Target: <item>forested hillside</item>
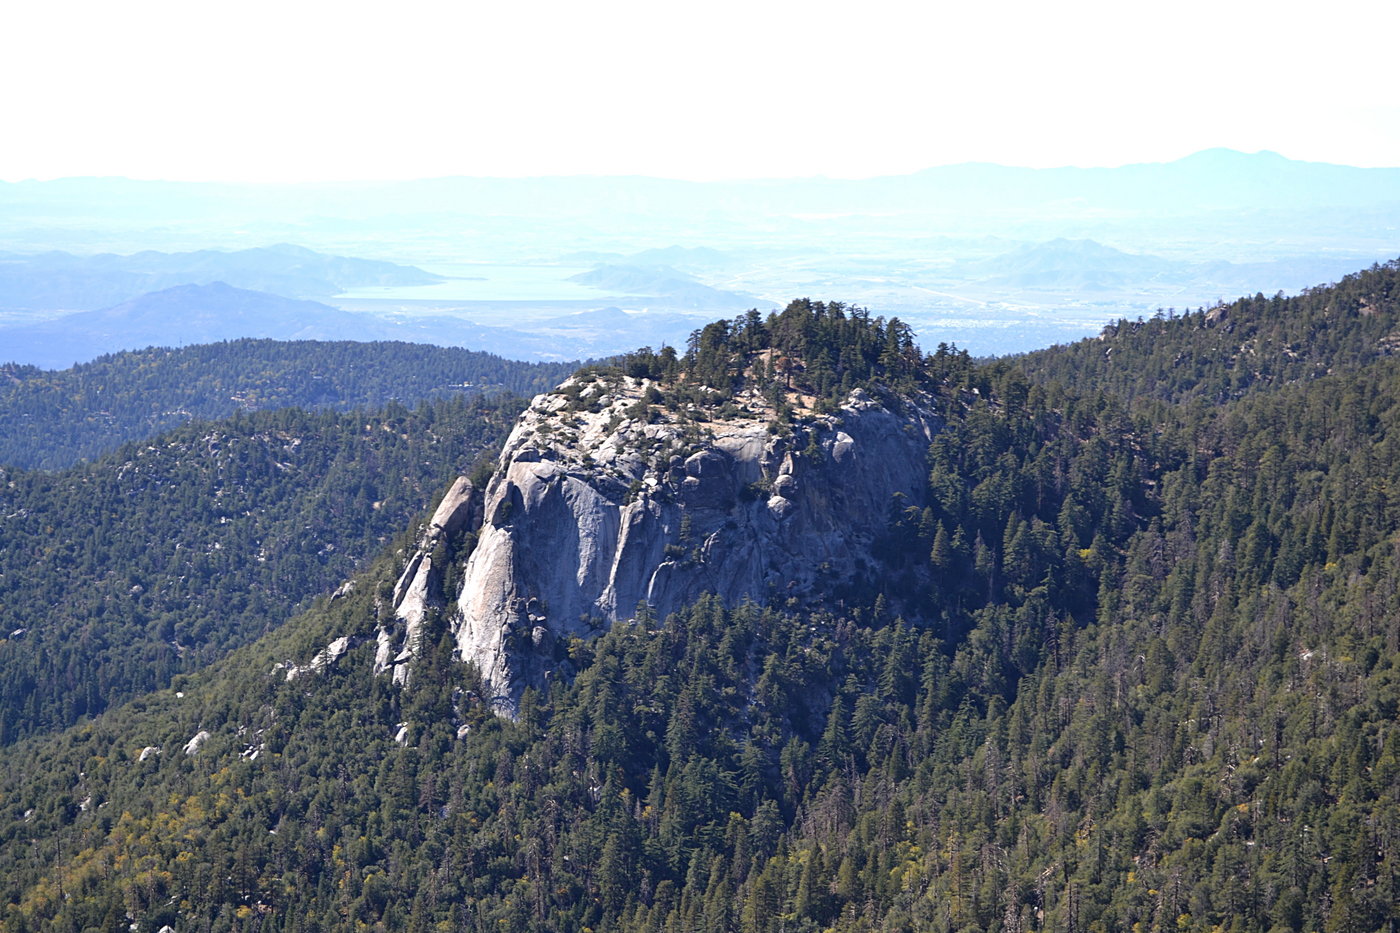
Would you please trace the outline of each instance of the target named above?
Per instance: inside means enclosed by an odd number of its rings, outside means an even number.
[[[18,365],[0,365],[0,464],[28,468],[58,469],[112,450],[124,441],[143,439],[195,419],[223,418],[237,411],[260,411],[286,407],[348,409],[381,406],[393,400],[411,407],[421,400],[504,391],[527,396],[553,387],[573,369],[572,364],[522,363],[477,351],[393,342],[352,342],[280,341],[247,339],[173,349],[157,348],[113,354],[59,372]]]
[[[1400,263],[1400,258],[1348,276],[1333,285],[1315,287],[1293,297],[1257,295],[1210,308],[1158,314],[1149,320],[1122,320],[1106,328],[1099,337],[1018,357],[1019,365],[1034,379],[1058,382],[1083,392],[1103,391],[1130,398],[1150,397],[1172,402],[1221,403],[1244,394],[1318,377],[1332,371],[1353,370],[1400,351],[1400,333],[1395,332],[1400,294]]]
[[[0,308],[76,310],[108,307],[147,293],[186,284],[222,282],[234,287],[274,293],[294,298],[327,298],[354,287],[390,285],[424,285],[442,281],[441,277],[410,266],[381,261],[329,255],[286,243],[234,251],[204,250],[174,254],[148,250],[129,255],[76,255],[60,251],[29,253],[0,252]]]
[[[1221,339],[1220,315],[1122,326],[1109,338],[979,368],[950,347],[916,360],[899,326],[833,305],[797,302],[781,315],[705,328],[685,354],[639,352],[621,365],[674,380],[656,397],[702,419],[753,364],[746,338],[785,352],[761,357],[776,400],[795,385],[816,408],[853,384],[893,396],[915,388],[936,398],[947,424],[931,446],[923,505],[891,501],[882,561],[886,587],[825,608],[699,601],[665,620],[646,616],[558,646],[569,673],[524,696],[516,722],[492,716],[473,670],[453,659],[447,616],[433,615],[408,687],[376,673],[374,635],[410,544],[402,540],[341,599],[328,600],[225,661],[72,731],[8,748],[0,759],[0,872],[6,929],[408,930],[841,931],[1390,931],[1400,918],[1400,362],[1380,352],[1400,313],[1379,284],[1362,312],[1308,325],[1310,309],[1345,308],[1357,281],[1388,282],[1391,265],[1295,300],[1231,305],[1237,331]],[[1257,354],[1245,373],[1237,341],[1254,336]],[[804,430],[794,408],[772,430]],[[1173,404],[1198,389],[1213,404]],[[1185,369],[1187,343],[1203,375]]]
[[[92,463],[53,473],[0,468],[0,742],[64,726],[169,682],[174,673],[197,670],[284,621],[302,601],[336,586],[385,545],[459,473],[503,437],[519,408],[519,402],[454,398],[409,409],[396,404],[374,412],[310,413],[294,409],[241,414],[222,422],[196,421],[155,438],[130,444]]]

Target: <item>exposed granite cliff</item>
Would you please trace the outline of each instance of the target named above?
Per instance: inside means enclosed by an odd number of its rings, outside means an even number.
[[[447,568],[441,565],[447,557],[444,545],[449,538],[465,528],[478,528],[482,520],[482,494],[466,477],[458,477],[443,498],[419,538],[416,549],[396,583],[392,597],[394,627],[381,627],[378,632],[375,671],[381,673],[392,668],[395,682],[406,683],[409,669],[404,663],[415,656],[420,646],[423,626],[430,610],[442,604],[442,581]]]
[[[908,398],[886,404],[857,389],[836,411],[818,414],[790,395],[795,410],[789,422],[777,422],[771,404],[751,389],[717,409],[666,410],[650,380],[583,375],[534,400],[508,439],[485,495],[476,543],[466,563],[452,623],[460,657],[479,666],[497,709],[511,714],[525,686],[541,684],[559,666],[568,636],[589,637],[613,621],[631,618],[645,605],[659,618],[706,593],[716,593],[727,603],[826,597],[878,572],[870,551],[898,494],[911,506],[923,498],[926,448],[940,423],[929,398]],[[430,556],[447,521],[435,516],[393,595],[402,633],[381,634],[381,670],[412,656],[437,574]],[[474,510],[472,491],[454,487],[440,510],[466,521]]]

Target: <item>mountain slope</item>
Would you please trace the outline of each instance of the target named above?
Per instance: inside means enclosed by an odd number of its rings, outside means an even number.
[[[311,596],[333,587],[377,551],[485,448],[499,442],[518,405],[455,399],[409,410],[398,404],[379,411],[313,414],[289,409],[188,424],[172,432],[126,446],[91,463],[50,474],[0,468],[0,700],[0,744],[60,728],[164,684],[176,673],[195,670],[271,629]]]
[[[1115,289],[1134,283],[1143,283],[1179,270],[1183,264],[1152,256],[1127,253],[1090,240],[1057,239],[1052,241],[1027,245],[998,256],[959,264],[956,268],[957,274],[975,278],[985,283],[1020,288],[1052,288],[1088,291]]]
[[[395,582],[419,555],[412,541],[360,578],[348,597],[325,602],[226,662],[66,736],[5,751],[0,772],[0,870],[10,929],[167,924],[217,929],[456,928],[475,930],[1386,930],[1400,920],[1400,588],[1394,546],[1400,531],[1400,362],[1346,354],[1366,339],[1339,333],[1324,377],[1256,383],[1218,406],[1180,405],[1033,380],[1009,361],[977,368],[961,353],[911,354],[899,326],[829,305],[798,303],[779,316],[705,328],[686,358],[639,352],[607,379],[653,380],[658,417],[713,418],[762,379],[775,435],[800,430],[858,388],[893,405],[931,394],[944,423],[929,445],[923,507],[895,499],[886,513],[873,582],[836,600],[725,604],[705,595],[662,620],[645,611],[593,637],[559,638],[552,677],[521,694],[515,722],[491,715],[489,683],[454,657],[453,568],[483,542],[466,529],[430,531],[440,601],[426,606],[409,678],[392,677],[380,664],[379,633],[394,626]],[[603,402],[578,388],[575,415]],[[1124,335],[1127,352],[1151,353]]]
[[[335,339],[348,334],[394,339],[393,326],[374,317],[342,311],[317,302],[236,288],[220,281],[206,285],[182,285],[143,295],[102,310],[78,312],[37,323],[10,326],[1,330],[7,360],[50,368],[68,367],[107,353],[153,346],[180,346],[246,338],[268,338],[280,340]]]
[[[1154,398],[1169,402],[1198,401],[1217,404],[1242,394],[1315,378],[1332,371],[1357,369],[1400,350],[1400,259],[1347,276],[1333,286],[1311,288],[1294,297],[1257,295],[1169,319],[1163,313],[1149,320],[1120,320],[1094,339],[1025,355],[1019,365],[1039,381],[1058,381],[1082,391],[1106,391],[1127,399]]]
[[[370,312],[347,312],[315,301],[295,300],[268,293],[235,288],[218,281],[208,285],[179,286],[140,296],[111,308],[74,313],[33,323],[7,324],[0,328],[0,360],[45,368],[67,367],[102,355],[147,347],[172,347],[243,339],[308,340],[337,341],[349,335],[360,341],[411,342],[441,346],[487,347],[514,356],[558,361],[568,351],[585,357],[600,345],[606,352],[593,355],[615,355],[618,335],[567,315],[535,322],[526,330],[477,324],[456,315],[381,316]],[[678,314],[636,315],[632,319],[644,330],[676,336],[685,334],[695,323]]]
[[[66,370],[46,371],[26,366],[0,366],[0,463],[22,468],[62,468],[110,451],[124,442],[149,437],[196,419],[221,419],[235,413],[288,407],[346,409],[380,406],[392,400],[411,406],[422,400],[504,391],[528,396],[556,385],[573,368],[571,364],[536,364],[516,362],[482,352],[393,342],[243,340],[173,349],[157,348],[113,354]]]
[[[730,215],[864,213],[874,211],[945,212],[951,208],[1016,212],[1029,216],[1071,212],[1081,218],[1088,207],[1173,215],[1191,211],[1237,211],[1341,205],[1363,207],[1400,201],[1400,169],[1355,167],[1291,160],[1270,152],[1248,153],[1214,148],[1175,161],[1106,168],[1034,169],[975,163],[936,167],[907,175],[851,180],[820,178],[731,181],[701,183],[632,176],[501,178],[452,177],[399,182],[330,184],[297,187],[75,178],[0,184],[0,199],[12,224],[39,224],[76,215],[97,219],[128,218],[147,224],[166,222],[183,226],[212,217],[226,224],[279,218],[354,221],[433,217],[445,212],[564,219],[613,215],[620,211],[653,218],[677,214],[699,218],[718,210]]]
[[[696,778],[731,771],[741,744],[748,747],[749,788],[733,797],[737,824],[745,838],[751,820],[765,835],[760,851],[767,851],[805,801],[808,782],[826,767],[824,757],[840,751],[823,739],[825,724],[840,709],[848,675],[863,683],[873,662],[897,672],[891,687],[901,698],[914,695],[914,671],[884,657],[884,645],[895,645],[906,665],[915,663],[912,650],[920,645],[918,665],[950,672],[945,651],[1011,607],[1018,618],[1045,620],[1049,590],[1033,591],[1030,567],[1006,574],[993,565],[983,535],[1010,527],[1014,545],[1048,570],[1065,559],[1044,547],[1040,522],[1063,509],[1058,499],[1021,492],[1003,498],[958,502],[942,488],[927,493],[938,509],[904,509],[895,496],[875,550],[886,574],[850,591],[851,613],[838,615],[810,608],[779,615],[741,607],[731,618],[716,599],[704,599],[665,627],[622,626],[593,647],[578,638],[560,639],[559,647],[578,677],[554,680],[563,691],[542,711],[535,690],[522,694],[519,727],[492,718],[489,692],[470,666],[451,660],[448,620],[428,606],[415,641],[418,655],[406,688],[381,673],[382,632],[395,624],[392,604],[353,595],[306,617],[201,682],[214,692],[185,683],[186,697],[155,701],[158,713],[123,712],[111,719],[127,740],[164,750],[147,756],[148,780],[178,795],[182,760],[226,762],[225,751],[257,763],[278,744],[259,749],[258,733],[273,729],[319,762],[331,727],[343,743],[333,760],[350,775],[361,775],[381,746],[399,761],[395,737],[430,754],[423,765],[446,781],[449,754],[465,774],[479,773],[486,760],[526,753],[546,719],[555,723],[548,734],[590,736],[594,722],[615,738],[611,753],[619,781],[603,796],[657,794],[657,812],[667,827],[664,848],[636,865],[650,888],[663,881],[675,888],[719,854],[693,834],[717,832],[706,792],[689,786]],[[804,356],[811,364],[798,376],[779,357],[764,360],[776,431],[798,431],[807,415],[788,405],[822,385],[805,403],[825,406],[851,384],[882,385],[891,405],[901,392],[921,383],[949,401],[946,452],[962,451],[968,473],[977,473],[986,488],[1016,488],[1039,467],[1023,458],[1023,441],[1040,437],[1052,462],[1066,456],[1065,469],[1077,458],[1078,442],[1046,421],[988,406],[986,399],[1002,397],[1001,381],[975,372],[965,355],[946,354],[930,359],[926,371],[909,346],[907,329],[844,313],[840,307],[797,303],[782,316],[735,331],[709,327],[686,365],[691,378],[679,383],[665,379],[667,354],[639,354],[625,362],[628,370],[656,372],[679,411],[709,411],[730,401],[722,386],[753,373],[745,347],[769,330],[774,345]],[[541,906],[544,925],[559,929],[618,916],[621,875],[614,876],[602,901],[588,895],[604,878],[566,867],[596,864],[601,854],[584,840],[591,834],[607,849],[605,825],[578,811],[561,830],[571,841],[548,858],[560,868],[558,893]],[[516,828],[493,817],[477,833],[455,818],[439,826],[395,821],[401,829],[420,826],[398,841],[376,834],[376,847],[449,843],[454,852],[470,855],[470,910],[482,917],[509,916],[517,908],[500,887],[516,870],[501,863],[488,872],[478,858],[515,858],[487,839]],[[513,800],[533,811],[539,803],[517,796],[524,789],[505,776],[497,788],[474,781],[447,810],[467,819],[466,800],[472,813],[513,812]],[[641,680],[655,690],[650,700],[625,700],[605,658],[619,648],[655,655]],[[569,800],[584,804],[594,763],[569,778],[570,760],[558,758],[562,746],[537,750],[542,766],[564,783],[555,786]],[[433,565],[450,568],[442,588],[450,593],[454,556],[469,552],[474,543],[469,529],[434,544]],[[121,766],[83,789],[78,801],[127,799],[119,788],[135,773]],[[1059,606],[1074,606],[1092,598],[1091,580],[1073,569],[1053,586]],[[293,887],[311,891],[326,878],[324,861],[308,852],[287,855],[299,879]],[[171,829],[212,840],[197,858],[217,858],[224,834],[206,835],[192,811],[193,823],[180,816]],[[354,588],[356,592],[400,595],[391,584],[399,561]],[[272,885],[247,895],[277,911],[290,907],[291,890]],[[38,917],[58,906],[36,885],[16,896]],[[418,860],[408,859],[397,889],[432,888]],[[888,605],[921,606],[924,614],[916,627],[891,624]],[[586,707],[577,690],[615,695],[586,720],[568,726]],[[426,915],[439,918],[464,889],[454,880],[442,900],[425,901]],[[171,904],[189,896],[186,918],[202,915],[213,904],[187,889]],[[77,863],[59,869],[80,887],[98,880]],[[265,828],[249,854],[257,863],[273,855]],[[100,883],[79,900],[80,910],[100,909]],[[655,676],[684,657],[690,672],[684,677]],[[356,808],[336,808],[331,826],[359,819]],[[10,876],[23,888],[30,870],[15,862]],[[856,353],[824,364],[822,352],[840,348]],[[201,731],[210,734],[186,756],[178,750]],[[779,768],[798,768],[797,784],[788,788]],[[348,720],[323,703],[363,710]],[[346,698],[341,689],[372,697],[367,707]],[[603,862],[622,865],[634,859],[617,850]],[[32,791],[18,787],[7,799],[28,801]],[[52,773],[68,773],[66,763],[51,761],[44,767]],[[628,708],[645,717],[634,724],[620,718]],[[72,810],[48,812],[60,821],[75,817]],[[1029,670],[1036,654],[1033,649],[1018,661]],[[302,713],[281,705],[278,695],[295,701]],[[366,796],[382,791],[372,778],[365,786]],[[14,774],[33,774],[32,765],[16,764]],[[256,812],[274,800],[257,793]],[[1016,398],[1021,391],[1014,377],[1005,387]],[[222,676],[232,693],[209,686]],[[366,904],[353,908],[356,916],[379,908]],[[1090,502],[1083,513],[1088,521],[1100,506]],[[396,807],[408,802],[385,786]],[[680,624],[688,634],[667,645]],[[601,751],[606,739],[585,739]],[[240,734],[253,738],[235,750]],[[318,685],[339,682],[329,693]],[[114,735],[103,725],[95,734]],[[1034,528],[1018,516],[1034,517]],[[1034,530],[1034,540],[1017,541]]]

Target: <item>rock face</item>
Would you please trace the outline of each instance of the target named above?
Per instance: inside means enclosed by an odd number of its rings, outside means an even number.
[[[440,565],[444,558],[441,543],[464,528],[475,528],[481,524],[481,494],[466,477],[458,477],[442,500],[419,538],[417,549],[398,580],[392,598],[394,626],[379,628],[375,672],[381,673],[392,668],[395,683],[407,682],[409,668],[403,664],[417,654],[424,624],[430,610],[441,603],[441,580],[446,568]]]
[[[507,441],[485,494],[477,542],[464,568],[453,625],[460,658],[479,666],[497,709],[511,715],[526,685],[541,685],[560,664],[562,638],[593,635],[612,622],[632,618],[645,606],[658,618],[711,592],[727,603],[827,596],[877,573],[871,549],[895,505],[921,505],[927,447],[940,422],[927,398],[885,404],[858,390],[835,412],[820,414],[799,407],[791,423],[775,423],[772,409],[756,391],[741,394],[720,409],[671,412],[645,401],[656,393],[648,380],[574,377],[554,393],[536,398]],[[397,661],[413,653],[419,592],[428,592],[423,561],[431,545],[410,560],[394,599],[408,630]]]

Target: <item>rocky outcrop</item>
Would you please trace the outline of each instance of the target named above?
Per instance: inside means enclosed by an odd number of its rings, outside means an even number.
[[[392,669],[395,682],[405,683],[410,669],[403,663],[416,655],[421,641],[424,623],[430,610],[442,604],[441,581],[446,568],[442,564],[447,558],[445,543],[466,528],[477,528],[481,523],[481,495],[468,478],[459,476],[445,495],[420,536],[416,549],[396,583],[392,597],[393,623],[378,630],[375,669],[377,674]]]
[[[284,678],[288,683],[305,674],[320,674],[333,665],[351,649],[361,639],[351,636],[341,636],[332,640],[323,648],[304,666],[289,660],[278,663],[273,666],[273,673],[283,672]]]
[[[536,399],[511,433],[485,495],[476,546],[465,566],[453,624],[459,657],[478,666],[497,708],[510,715],[526,685],[540,685],[559,667],[569,636],[588,637],[647,606],[658,618],[712,592],[731,605],[744,601],[824,599],[878,573],[871,550],[895,505],[921,505],[927,447],[940,422],[927,397],[885,403],[857,390],[837,410],[823,414],[801,407],[791,422],[778,423],[770,406],[756,391],[741,394],[719,409],[669,411],[652,403],[656,390],[647,379],[574,377],[556,392]],[[400,619],[413,619],[415,594],[429,590],[422,548],[405,570],[394,599]],[[400,651],[410,655],[415,646],[410,633]]]

